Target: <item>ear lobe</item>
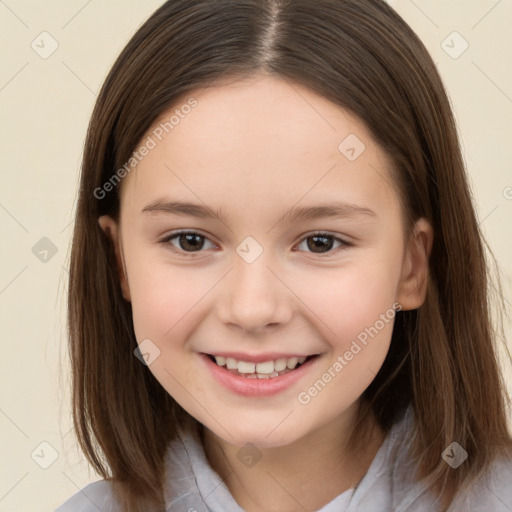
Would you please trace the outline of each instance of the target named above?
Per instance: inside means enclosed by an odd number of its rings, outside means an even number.
[[[429,259],[433,243],[433,230],[429,222],[426,219],[422,218],[416,222],[411,236],[406,246],[401,281],[399,285],[397,301],[401,304],[403,310],[411,310],[419,308],[424,302],[426,295],[428,281],[429,267]]]
[[[124,262],[122,255],[122,250],[120,236],[119,224],[111,216],[103,215],[98,218],[98,222],[101,228],[110,239],[114,247],[116,259],[116,264],[119,275],[120,284],[123,296],[127,301],[131,300]]]

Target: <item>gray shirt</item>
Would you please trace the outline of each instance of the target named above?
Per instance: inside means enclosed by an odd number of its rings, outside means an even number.
[[[346,490],[316,512],[434,512],[437,508],[437,502],[431,493],[427,491],[423,483],[413,481],[414,465],[407,455],[413,416],[409,408],[403,418],[395,424],[381,446],[364,477],[356,488]],[[166,476],[165,495],[167,512],[244,512],[231,495],[225,484],[208,463],[202,446],[190,433],[181,431],[176,439],[169,446],[166,456]],[[468,491],[463,492],[450,507],[450,512],[512,512],[512,460],[496,461],[486,477],[481,479]],[[88,485],[58,508],[55,512],[118,512],[109,482],[102,480]],[[457,450],[447,452],[452,459],[457,462]]]

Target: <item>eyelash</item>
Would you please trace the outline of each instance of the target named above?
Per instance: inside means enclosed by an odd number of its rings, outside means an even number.
[[[337,252],[353,245],[352,243],[325,232],[315,232],[303,238],[298,245],[310,238],[318,236],[332,239],[340,244],[339,248],[331,249],[324,253],[315,253],[311,251],[305,251],[323,257],[329,256]],[[170,241],[182,235],[197,235],[202,238],[209,240],[206,236],[194,231],[188,231],[184,230],[175,232],[163,238],[159,243],[170,246],[171,250],[176,253],[192,256],[201,252],[205,252],[202,249],[197,251],[190,251],[190,252],[178,249],[171,244],[169,244]]]

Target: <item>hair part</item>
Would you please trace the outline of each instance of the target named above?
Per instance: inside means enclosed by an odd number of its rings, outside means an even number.
[[[122,298],[113,246],[97,224],[99,215],[119,216],[119,185],[100,200],[93,193],[124,165],[155,120],[193,90],[263,73],[305,86],[359,117],[393,164],[394,180],[409,228],[417,218],[427,218],[434,230],[426,300],[421,309],[397,313],[389,354],[377,376],[362,397],[361,420],[370,412],[387,431],[410,404],[415,412],[416,434],[412,454],[419,462],[420,473],[449,505],[453,493],[471,482],[511,445],[506,424],[505,392],[494,347],[484,245],[469,190],[452,111],[439,74],[424,45],[399,15],[382,0],[170,0],[160,7],[135,33],[115,62],[99,94],[87,132],[71,255],[68,311],[74,424],[80,446],[96,471],[113,482],[116,495],[126,511],[160,509],[163,504],[165,450],[180,426],[197,430],[197,421],[181,408],[133,353],[138,344],[133,331],[131,304]],[[454,439],[469,453],[468,462],[453,472],[441,458],[441,453]]]

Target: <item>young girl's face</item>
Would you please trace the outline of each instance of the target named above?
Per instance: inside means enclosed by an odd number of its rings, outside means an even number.
[[[406,239],[400,203],[388,160],[358,118],[300,85],[263,75],[251,79],[193,92],[159,119],[143,138],[147,153],[122,183],[120,224],[105,216],[99,221],[117,245],[124,297],[132,303],[135,334],[153,375],[184,409],[225,441],[238,446],[251,442],[260,447],[285,445],[329,425],[346,423],[359,398],[380,369],[389,347],[396,309],[414,309],[422,303],[431,231],[422,219],[416,225],[416,238]],[[198,102],[195,108],[180,110],[179,120],[167,134],[161,125],[192,97]],[[242,377],[214,363],[208,355],[226,359],[241,372],[259,372]],[[265,378],[271,373],[309,357],[302,366],[276,377]]]

